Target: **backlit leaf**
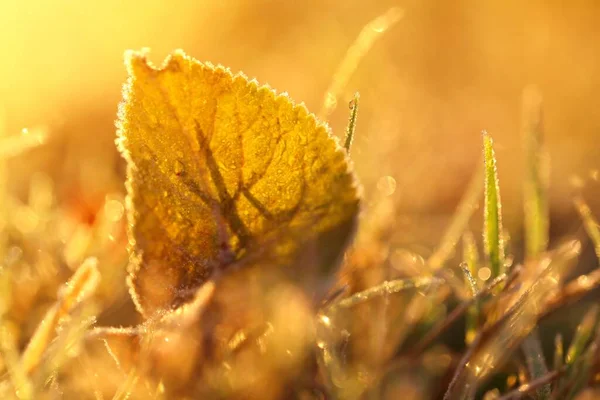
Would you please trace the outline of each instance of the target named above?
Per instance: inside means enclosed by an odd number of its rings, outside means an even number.
[[[191,298],[196,288],[212,276],[225,270],[247,264],[275,266],[306,286],[312,287],[327,276],[339,257],[354,228],[358,209],[358,197],[355,179],[350,170],[346,153],[333,139],[327,126],[320,122],[301,105],[295,105],[286,94],[277,94],[267,86],[261,86],[241,74],[233,75],[225,68],[202,63],[178,51],[169,56],[161,68],[155,68],[148,61],[144,52],[127,52],[126,63],[130,77],[124,89],[118,124],[118,145],[127,162],[128,211],[131,255],[129,284],[138,309],[146,316],[159,309],[176,307]]]

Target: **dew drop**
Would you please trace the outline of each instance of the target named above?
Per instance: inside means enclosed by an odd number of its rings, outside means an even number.
[[[491,277],[491,272],[490,268],[486,267],[479,269],[478,274],[479,279],[486,281]]]
[[[377,185],[377,189],[385,196],[389,196],[393,194],[395,192],[396,188],[396,182],[394,178],[390,176],[383,176],[378,180]]]
[[[124,211],[124,206],[120,201],[112,199],[114,200],[109,200],[105,203],[104,207],[104,211],[106,216],[109,221],[115,222],[119,221],[123,217]]]
[[[390,261],[393,268],[399,271],[410,274],[415,275],[422,273],[424,266],[425,262],[422,256],[416,253],[414,253],[406,249],[399,249],[390,254]]]
[[[584,186],[585,188],[585,182],[580,176],[576,175],[572,175],[569,179],[569,182],[574,189],[582,189]]]
[[[327,92],[326,96],[325,97],[325,107],[326,109],[330,109],[332,110],[336,108],[337,104],[337,98],[335,94],[331,92]]]
[[[10,266],[20,260],[23,254],[23,250],[19,247],[15,246],[13,246],[8,249],[5,259],[5,263]]]

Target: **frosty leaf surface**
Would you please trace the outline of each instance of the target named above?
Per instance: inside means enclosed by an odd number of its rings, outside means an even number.
[[[294,104],[290,98],[239,74],[234,75],[226,68],[200,62],[176,50],[158,69],[147,60],[146,52],[132,52],[125,54],[129,77],[124,87],[118,122],[118,146],[127,162],[127,203],[131,254],[129,286],[138,309],[146,316],[160,309],[173,308],[190,299],[197,288],[210,277],[233,268],[242,268],[245,264],[275,266],[304,281],[328,275],[342,252],[354,229],[359,204],[356,183],[345,152],[332,137],[329,128],[301,105]]]

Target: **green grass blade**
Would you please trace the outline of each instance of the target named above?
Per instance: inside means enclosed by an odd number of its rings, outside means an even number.
[[[593,305],[591,309],[585,314],[581,322],[577,328],[575,335],[567,352],[566,359],[566,363],[572,366],[582,353],[588,342],[595,328],[597,320],[599,308],[597,305]]]
[[[573,398],[575,394],[582,384],[587,381],[590,367],[590,356],[594,356],[597,350],[598,340],[597,324],[599,307],[595,304],[584,316],[580,324],[578,325],[577,330],[569,348],[565,359],[566,363],[567,371],[564,377],[559,381],[558,386],[555,390],[560,398],[568,399]],[[591,340],[595,330],[596,332],[595,338]],[[593,342],[588,346],[589,341]]]
[[[359,104],[360,97],[358,91],[354,96],[353,100],[350,103],[350,109],[351,111],[345,137],[344,143],[344,147],[349,154],[353,140],[355,132],[358,112]]]
[[[547,249],[549,228],[548,209],[548,158],[543,148],[542,114],[541,95],[533,88],[529,88],[524,91],[523,100],[523,135],[526,167],[525,168],[524,197],[524,217],[526,245],[526,257],[531,258],[536,257]]]
[[[564,363],[564,347],[562,335],[560,333],[555,336],[554,354],[553,363],[553,370],[557,371],[563,367]],[[555,390],[559,387],[560,383],[560,378],[553,386],[553,390]]]
[[[501,203],[495,156],[493,146],[493,140],[487,132],[483,130],[483,145],[485,176],[484,181],[485,185],[484,190],[484,229],[483,236],[485,253],[491,266],[491,277],[494,278],[504,273],[504,247],[502,237],[502,226]]]
[[[590,382],[590,376],[594,373],[594,369],[597,364],[597,357],[600,345],[600,330],[598,325],[596,325],[594,337],[581,356],[579,361],[580,367],[578,373],[573,375],[573,379],[571,383],[571,388],[566,397],[568,399],[573,399],[577,398],[577,394]]]
[[[548,165],[547,158],[543,150],[542,111],[542,102],[540,93],[533,87],[529,87],[524,90],[523,97],[523,134],[525,158],[524,201],[524,214],[526,259],[532,259],[536,258],[547,249],[549,228],[547,189]],[[536,327],[524,341],[522,347],[532,381],[547,374],[548,370],[543,353],[538,331]],[[548,383],[536,391],[536,399],[549,399],[551,392],[551,387]],[[529,265],[536,265],[536,263],[529,263]]]
[[[581,196],[577,196],[574,201],[575,206],[583,221],[585,229],[593,244],[596,255],[600,262],[600,232],[599,225],[597,220],[592,213],[589,207],[585,201]]]

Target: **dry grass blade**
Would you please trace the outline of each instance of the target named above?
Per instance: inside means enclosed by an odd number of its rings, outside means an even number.
[[[528,396],[532,392],[550,384],[562,376],[565,372],[565,368],[561,368],[561,369],[549,372],[543,376],[536,379],[528,383],[524,384],[520,386],[516,389],[498,398],[497,400],[516,400]]]
[[[578,326],[575,336],[573,339],[566,356],[566,376],[559,383],[553,395],[555,399],[573,399],[579,391],[588,381],[590,377],[592,368],[597,359],[597,355],[600,338],[600,326],[598,326],[598,315],[599,307],[595,304],[592,309],[587,312]]]
[[[397,293],[408,289],[421,288],[442,283],[442,279],[435,277],[422,277],[418,278],[406,279],[387,281],[375,286],[333,303],[329,308],[329,310],[333,310],[336,308],[348,308],[381,296]]]
[[[479,264],[477,249],[473,236],[470,232],[466,232],[463,238],[463,246],[464,270],[466,275],[474,297],[478,295],[479,291],[479,287],[477,282],[474,277],[477,273]],[[466,319],[466,325],[465,342],[467,345],[471,343],[475,337],[478,328],[479,306],[477,302],[476,302],[468,308]]]
[[[47,313],[37,328],[24,352],[21,360],[23,368],[27,373],[31,373],[39,364],[50,342],[55,336],[55,332],[62,318],[68,315],[76,305],[80,304],[93,294],[100,280],[100,275],[97,266],[97,259],[93,258],[88,258],[78,269],[68,282],[63,286],[59,292],[59,298],[55,304]]]
[[[17,345],[14,337],[4,322],[0,318],[0,359],[8,372],[13,393],[16,399],[23,400],[34,400],[34,391],[32,383],[27,374],[27,372],[23,366],[19,361],[19,355]]]
[[[594,246],[595,253],[600,261],[600,231],[599,227],[598,222],[592,213],[589,207],[581,195],[574,198],[574,203],[575,207],[583,221],[584,227],[592,242]]]
[[[412,355],[416,357],[423,353],[434,341],[437,338],[457,320],[462,315],[472,306],[490,293],[501,284],[510,281],[512,276],[510,277],[504,274],[494,279],[487,287],[486,287],[477,293],[477,295],[457,306],[445,319],[441,321],[427,333],[421,341],[415,345]]]
[[[489,343],[491,339],[501,336],[499,332],[506,326],[508,326],[508,333],[517,333],[513,331],[515,323],[523,313],[523,307],[527,304],[529,295],[534,292],[533,287],[524,293],[514,305],[499,319],[491,325],[479,333],[461,359],[458,364],[451,382],[444,396],[444,400],[448,400],[468,397],[472,394],[476,387],[477,381],[482,378],[489,372],[490,368],[498,365],[500,360],[497,358],[502,355],[498,350],[502,348],[504,357],[511,350],[518,338],[512,337],[513,344],[508,340],[502,340],[494,353],[483,347]]]
[[[560,307],[574,302],[590,291],[600,286],[600,269],[596,269],[588,274],[580,276],[567,284],[552,298],[546,311],[544,317],[550,314]],[[584,199],[580,196],[576,196],[574,200],[574,204],[584,223],[585,229],[593,244],[597,256],[600,260],[600,231],[598,228],[598,223]]]
[[[44,144],[47,138],[47,133],[42,129],[38,129],[31,131],[27,129],[23,129],[20,135],[13,135],[0,137],[0,159],[10,158],[19,155],[28,150]]]
[[[537,328],[536,328],[523,340],[522,348],[529,373],[532,380],[535,380],[544,376],[548,373],[548,370],[543,352],[539,335]],[[551,387],[549,383],[540,387],[536,391],[536,399],[548,399],[551,394]]]
[[[546,308],[548,301],[548,293],[556,290],[560,280],[572,259],[579,253],[578,241],[566,243],[558,249],[548,254],[539,261],[545,268],[526,284],[520,283],[516,285],[519,289],[516,301],[496,320],[482,330],[476,337],[459,363],[451,383],[445,395],[445,399],[460,398],[461,394],[469,392],[494,369],[499,368],[504,361],[531,331]]]
[[[427,260],[427,266],[434,271],[442,267],[454,249],[478,205],[483,191],[484,177],[484,169],[480,162],[479,166],[473,175],[466,191],[462,197],[451,222],[434,252]]]
[[[487,132],[483,131],[483,145],[485,172],[484,207],[484,249],[491,268],[491,276],[496,277],[504,272],[504,246],[502,236],[503,229],[502,227],[501,204],[499,185],[496,163],[493,146],[493,140]]]
[[[339,97],[343,91],[352,75],[360,62],[371,48],[377,39],[402,18],[404,14],[403,10],[395,6],[382,15],[376,18],[363,27],[358,37],[348,50],[344,58],[335,73],[331,83],[325,95],[322,108],[319,113],[319,117],[324,120],[335,110]]]
[[[565,285],[551,300],[548,308],[544,316],[548,315],[557,309],[565,305],[573,302],[592,290],[600,286],[600,269],[596,269],[588,274],[582,275]],[[592,242],[596,255],[600,261],[600,231],[598,227],[598,223],[584,199],[580,196],[576,196],[574,200],[574,204],[584,223],[585,230]]]
[[[574,302],[592,290],[600,286],[600,269],[596,269],[592,273],[581,276],[565,285],[565,287],[551,299],[547,310],[544,316],[553,312],[557,309],[563,306]]]

